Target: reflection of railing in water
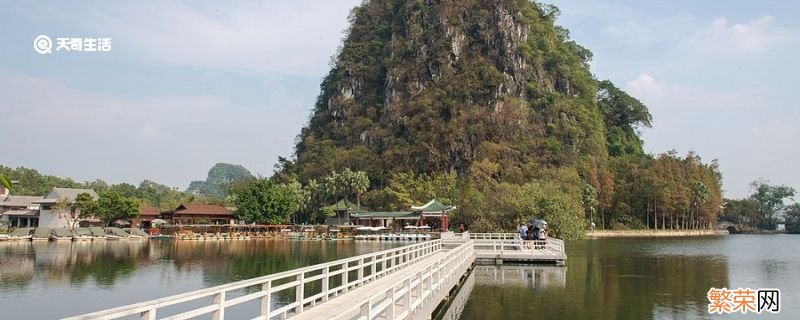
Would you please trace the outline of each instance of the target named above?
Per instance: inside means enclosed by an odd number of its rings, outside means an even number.
[[[467,278],[461,285],[458,292],[454,298],[450,299],[451,302],[443,316],[440,318],[436,318],[436,320],[459,320],[465,308],[475,284],[475,276],[474,272],[470,272],[469,276]]]
[[[472,272],[475,277],[476,284],[481,285],[508,286],[519,286],[539,288],[552,287],[566,287],[566,267],[542,266],[513,266],[505,265],[503,266],[476,266]]]
[[[461,286],[456,296],[450,299],[450,304],[444,314],[441,318],[434,318],[437,320],[455,320],[459,319],[467,303],[475,285],[490,286],[519,287],[525,287],[541,289],[545,288],[558,287],[562,288],[566,286],[566,268],[562,267],[548,266],[513,266],[506,265],[502,266],[475,266],[471,271],[468,277]]]

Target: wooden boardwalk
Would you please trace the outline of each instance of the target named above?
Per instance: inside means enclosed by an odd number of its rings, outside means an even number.
[[[449,234],[439,240],[427,241],[402,247],[311,266],[144,302],[73,317],[68,320],[89,319],[112,319],[136,317],[140,319],[190,319],[203,316],[218,320],[225,318],[226,310],[250,304],[253,314],[245,318],[254,319],[428,319],[437,307],[449,298],[452,289],[461,284],[476,262],[489,261],[496,263],[504,261],[522,263],[564,261],[563,242],[552,238],[545,242],[528,242],[520,240],[515,234]]]

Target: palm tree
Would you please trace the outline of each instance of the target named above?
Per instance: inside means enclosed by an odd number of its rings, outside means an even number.
[[[357,205],[360,210],[360,195],[367,191],[370,185],[370,181],[368,176],[366,172],[362,171],[357,171],[354,175],[352,181],[352,188],[355,193],[357,200]]]
[[[329,176],[324,178],[323,187],[326,200],[332,198],[335,202],[336,209],[337,213],[337,218],[339,218],[338,211],[339,213],[338,199],[341,189],[339,186],[340,175],[335,171]]]
[[[312,178],[303,188],[303,199],[306,204],[306,214],[310,216],[308,216],[308,220],[315,218],[313,214],[318,210],[319,198],[320,198],[319,189],[320,188],[318,182]]]

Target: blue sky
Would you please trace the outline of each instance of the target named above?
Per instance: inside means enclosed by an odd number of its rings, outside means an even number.
[[[362,1],[261,1],[224,2],[199,1],[169,2],[49,1],[4,3],[0,12],[0,116],[7,134],[0,141],[0,164],[31,167],[43,172],[83,181],[98,178],[114,183],[150,179],[185,189],[190,180],[201,179],[215,162],[239,163],[262,175],[270,175],[277,156],[291,156],[294,139],[307,120],[323,77],[346,29],[349,10]],[[598,79],[609,79],[647,104],[654,116],[654,127],[643,131],[646,151],[657,154],[675,148],[681,155],[693,149],[707,161],[719,158],[727,197],[744,197],[749,191],[748,183],[760,177],[799,188],[800,173],[797,169],[800,111],[794,104],[800,97],[794,80],[800,69],[794,54],[800,47],[800,3],[789,1],[556,1],[552,2],[562,9],[558,23],[569,29],[573,38],[595,54],[591,69]],[[55,37],[112,37],[112,52],[57,52],[44,56],[33,51],[33,39],[42,34]]]

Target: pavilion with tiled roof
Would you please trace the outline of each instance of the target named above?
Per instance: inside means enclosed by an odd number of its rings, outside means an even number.
[[[235,221],[235,217],[231,211],[223,206],[217,205],[191,204],[182,204],[171,213],[165,214],[164,217],[172,219],[174,224],[181,225],[207,224],[216,225],[233,224]]]
[[[448,213],[457,208],[454,206],[447,206],[434,199],[424,205],[418,206],[412,206],[410,211],[393,211],[371,212],[354,212],[350,214],[355,224],[374,227],[383,227],[399,229],[409,225],[416,226],[424,226],[430,223],[435,224],[435,229],[447,230],[449,221],[448,217]]]
[[[136,228],[147,228],[151,227],[151,221],[160,218],[161,212],[159,209],[149,205],[141,204],[139,208],[139,215],[137,218],[131,219],[131,227]]]

